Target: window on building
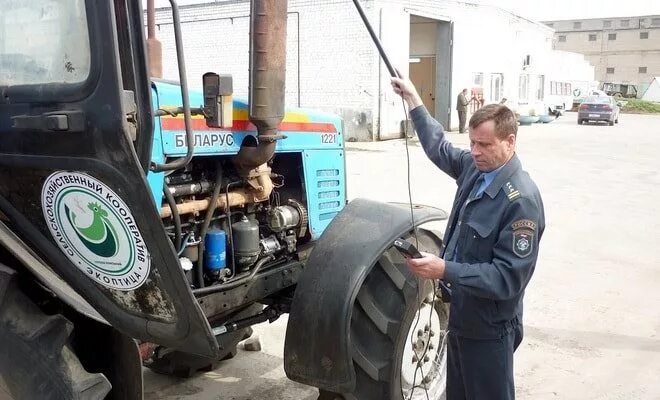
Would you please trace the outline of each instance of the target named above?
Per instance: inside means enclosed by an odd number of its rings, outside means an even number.
[[[628,20],[621,20],[620,22],[620,26],[623,28],[628,28],[630,25],[630,21]]]
[[[651,24],[655,26],[660,26],[660,18],[652,18],[652,20]]]
[[[591,41],[596,41],[597,39],[597,35],[595,34],[589,34],[589,36],[588,40]]]
[[[558,37],[558,41],[561,42],[566,42],[566,36],[564,35],[559,35]]]
[[[648,39],[649,37],[649,32],[640,32],[640,39]]]
[[[483,73],[479,72],[480,73],[473,73],[473,82],[474,86],[478,86],[479,87],[483,86]]]
[[[607,67],[606,69],[606,73],[609,74],[614,74],[615,70],[615,68],[613,67]]]
[[[638,69],[638,73],[642,74],[646,74],[647,72],[647,67],[639,67]]]
[[[608,34],[608,40],[613,41],[615,41],[617,37],[617,34],[615,33],[612,33]]]
[[[540,74],[537,78],[536,96],[536,100],[539,101],[543,100],[544,96],[544,76]]]
[[[582,22],[574,22],[573,24],[573,28],[576,29],[581,29],[582,27]]]
[[[529,75],[520,75],[519,80],[519,102],[527,102],[528,100],[529,82]]]
[[[613,22],[609,20],[605,20],[604,22],[603,20],[603,28],[611,28],[612,23]]]
[[[551,81],[550,86],[550,94],[553,95],[567,96],[572,94],[571,90],[572,86],[571,83]],[[539,75],[539,85],[543,86],[544,77]],[[542,88],[538,98],[542,99],[543,94]]]
[[[554,81],[551,81],[550,84],[550,94],[553,95],[557,95],[559,92],[559,83]]]
[[[503,74],[498,73],[494,74],[491,74],[490,87],[490,101],[494,102],[498,102],[502,99],[504,90],[503,85]]]

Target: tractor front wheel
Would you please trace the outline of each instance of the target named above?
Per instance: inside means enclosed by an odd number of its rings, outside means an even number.
[[[447,358],[446,337],[449,308],[442,300],[434,282],[417,279],[409,272],[404,259],[396,249],[390,248],[383,253],[358,292],[351,319],[350,339],[353,350],[353,362],[356,373],[356,386],[352,392],[339,394],[322,391],[319,399],[372,400],[420,400],[445,399]],[[418,229],[419,250],[435,254],[440,254],[441,241],[428,231]],[[414,244],[414,238],[408,238]]]

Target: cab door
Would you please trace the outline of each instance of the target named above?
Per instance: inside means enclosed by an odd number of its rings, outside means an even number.
[[[0,16],[0,206],[1,216],[24,241],[34,248],[67,283],[91,304],[115,327],[128,335],[200,355],[212,357],[218,354],[218,346],[208,323],[194,298],[163,227],[147,184],[146,169],[153,129],[140,2],[124,0],[36,0],[29,2],[1,0],[2,12]]]

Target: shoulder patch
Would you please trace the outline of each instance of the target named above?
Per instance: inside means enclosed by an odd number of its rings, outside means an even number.
[[[517,230],[525,228],[529,229],[533,231],[536,229],[536,224],[534,221],[527,219],[522,219],[516,221],[511,225],[513,230]]]
[[[513,185],[510,181],[508,183],[507,181],[503,187],[503,189],[505,192],[509,201],[512,201],[521,196],[520,192]]]
[[[523,258],[527,257],[532,253],[533,247],[534,232],[525,228],[526,229],[522,229],[514,230],[513,235],[513,251],[518,257]]]

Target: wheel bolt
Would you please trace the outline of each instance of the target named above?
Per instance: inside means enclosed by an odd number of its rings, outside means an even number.
[[[418,337],[422,337],[424,332],[420,329],[419,331],[418,329]]]
[[[427,356],[425,356],[424,360],[425,364],[427,362],[429,362],[430,358]]]
[[[434,348],[434,345],[431,343],[429,343],[428,349],[431,350],[435,349]]]
[[[434,337],[435,333],[432,331],[430,331],[429,334],[430,337]]]
[[[413,355],[412,360],[412,362],[413,364],[417,362],[418,360],[417,356],[415,355]]]

